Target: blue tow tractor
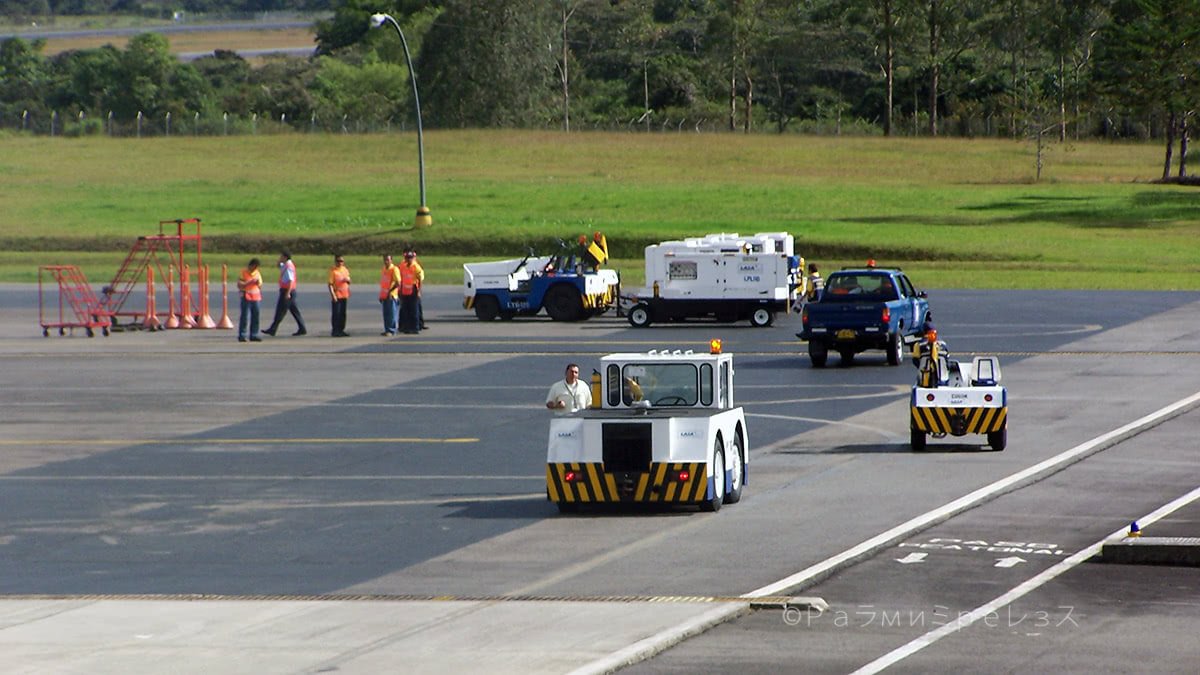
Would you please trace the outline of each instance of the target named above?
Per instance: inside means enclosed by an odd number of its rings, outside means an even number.
[[[576,248],[563,245],[559,254],[550,256],[536,256],[533,252],[521,259],[464,264],[464,309],[473,310],[478,320],[489,321],[499,318],[506,320],[519,316],[536,316],[543,310],[554,321],[581,321],[616,307],[620,293],[620,280],[617,271],[601,267],[608,259],[606,238],[597,232],[590,241],[582,235]]]

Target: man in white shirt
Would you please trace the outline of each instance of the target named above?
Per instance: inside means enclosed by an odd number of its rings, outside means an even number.
[[[546,408],[562,413],[568,413],[583,409],[589,408],[592,402],[591,387],[579,379],[579,366],[573,362],[566,366],[564,380],[557,382],[551,387],[546,400]]]

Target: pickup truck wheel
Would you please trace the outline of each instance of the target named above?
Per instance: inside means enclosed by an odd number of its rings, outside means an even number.
[[[631,325],[638,328],[647,327],[652,323],[651,315],[649,305],[645,303],[638,303],[631,308],[628,313],[628,320]]]
[[[745,478],[745,471],[743,451],[741,438],[736,435],[730,450],[732,461],[732,466],[730,474],[730,490],[723,500],[727,504],[734,504],[740,501]]]
[[[990,447],[995,451],[1002,451],[1006,448],[1007,440],[1007,431],[1006,427],[998,431],[987,433],[987,440]]]
[[[926,448],[926,433],[923,431],[912,427],[911,432],[911,449],[915,452],[923,452]]]
[[[547,312],[551,319],[557,321],[576,321],[583,317],[583,306],[578,290],[571,286],[560,283],[550,288],[547,292],[543,302]]]
[[[765,327],[769,326],[773,323],[774,313],[765,308],[757,308],[752,313],[750,317],[750,324],[756,327]]]
[[[712,464],[713,491],[710,499],[704,501],[701,505],[702,510],[709,512],[715,512],[719,511],[724,501],[725,491],[725,472],[723,444],[719,438],[716,442]]]
[[[813,367],[818,368],[822,368],[826,366],[828,355],[828,347],[823,343],[816,341],[810,341],[808,347],[809,356]]]
[[[892,366],[898,366],[903,358],[903,342],[900,336],[899,332],[891,334],[889,339],[887,353],[887,363]]]
[[[489,294],[475,297],[474,310],[476,318],[481,321],[492,321],[498,316],[500,312],[498,300]]]

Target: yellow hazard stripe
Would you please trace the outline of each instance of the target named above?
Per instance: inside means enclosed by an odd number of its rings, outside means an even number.
[[[999,431],[1006,427],[1007,417],[1007,406],[994,408],[911,407],[911,425],[913,429],[933,433],[944,433],[958,435],[965,433],[980,434]],[[956,427],[962,432],[956,431]]]
[[[704,463],[652,463],[650,470],[639,475],[630,493],[623,498],[615,474],[604,472],[602,463],[549,463],[546,470],[547,494],[551,502],[584,503],[646,502],[677,503],[697,503],[703,501],[707,494],[707,473]],[[679,480],[680,473],[686,471],[689,477],[685,480]],[[572,480],[567,479],[568,474],[572,474]]]

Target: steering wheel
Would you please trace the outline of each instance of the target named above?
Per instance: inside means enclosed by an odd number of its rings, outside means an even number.
[[[686,399],[678,395],[666,395],[654,401],[654,405],[686,405],[687,403]]]

